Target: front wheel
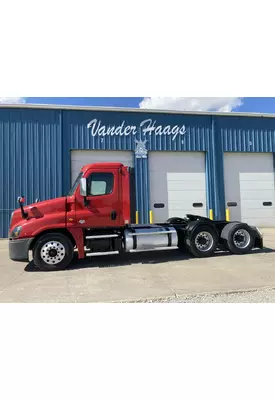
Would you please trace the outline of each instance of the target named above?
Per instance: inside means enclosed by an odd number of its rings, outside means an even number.
[[[58,233],[54,234],[49,233],[39,238],[35,244],[33,251],[33,260],[35,265],[40,269],[44,271],[52,271],[65,269],[70,263],[73,257],[74,252],[74,248],[72,243],[70,239],[66,236]]]

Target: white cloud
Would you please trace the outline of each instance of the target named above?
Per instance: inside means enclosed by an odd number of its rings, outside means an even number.
[[[236,108],[242,105],[242,98],[238,97],[180,97],[172,97],[168,98],[154,97],[147,97],[140,102],[139,107],[145,109],[160,109],[182,111],[208,111],[231,112]]]
[[[24,97],[0,97],[0,104],[19,104],[24,103],[26,102],[26,98]]]

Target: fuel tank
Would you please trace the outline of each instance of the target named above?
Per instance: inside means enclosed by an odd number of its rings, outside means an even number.
[[[167,227],[155,226],[153,227],[145,227],[126,229],[124,233],[124,248],[126,252],[134,252],[143,251],[172,249],[177,248],[178,242],[178,236],[176,230],[172,227]]]

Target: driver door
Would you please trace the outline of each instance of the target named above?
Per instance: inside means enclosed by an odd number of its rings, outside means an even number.
[[[83,197],[77,202],[76,213],[77,223],[81,224],[84,228],[116,227],[121,225],[122,217],[120,195],[120,178],[119,169],[106,169],[102,170],[93,169],[87,179],[87,205],[85,206]]]

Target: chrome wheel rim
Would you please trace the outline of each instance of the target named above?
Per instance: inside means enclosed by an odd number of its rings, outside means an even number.
[[[205,231],[198,233],[196,237],[195,238],[195,245],[198,250],[206,252],[212,248],[214,240],[212,236],[209,232],[203,232]]]
[[[59,264],[65,257],[65,250],[64,245],[57,241],[51,241],[46,243],[45,243],[41,249],[40,254],[42,259],[46,264],[51,265]]]
[[[244,229],[240,229],[236,231],[233,236],[233,242],[236,247],[240,249],[244,249],[249,246],[251,239],[249,232]]]

